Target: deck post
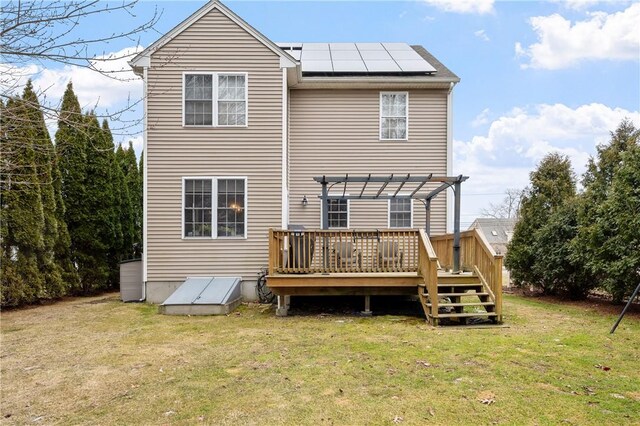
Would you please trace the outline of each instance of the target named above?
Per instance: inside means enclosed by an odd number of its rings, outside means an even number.
[[[371,296],[369,295],[365,295],[364,297],[365,307],[364,311],[361,314],[364,316],[372,316],[372,312],[370,308],[370,302]]]
[[[459,179],[454,185],[454,229],[453,252],[453,271],[456,272],[460,271],[460,230],[461,192],[461,183]]]
[[[288,315],[289,303],[289,296],[283,295],[278,295],[277,298],[277,303],[276,316],[283,317],[287,316]]]

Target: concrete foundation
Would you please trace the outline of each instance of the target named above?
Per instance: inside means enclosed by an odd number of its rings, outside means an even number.
[[[223,305],[189,304],[191,305],[161,305],[159,308],[159,312],[166,315],[226,315],[233,311],[241,302],[240,297],[234,301]]]

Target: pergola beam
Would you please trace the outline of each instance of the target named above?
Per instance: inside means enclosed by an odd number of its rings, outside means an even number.
[[[324,180],[329,183],[342,183],[346,182],[353,183],[362,183],[366,182],[375,183],[399,183],[405,181],[408,183],[435,182],[450,182],[448,183],[463,182],[469,178],[466,176],[440,176],[436,175],[416,176],[392,176],[325,176],[313,177],[313,180],[320,183]]]

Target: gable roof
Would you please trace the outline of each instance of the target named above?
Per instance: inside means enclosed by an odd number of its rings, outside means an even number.
[[[510,239],[517,221],[516,219],[481,218],[477,218],[468,229],[474,229],[476,228],[481,229],[486,238],[490,244],[504,244],[508,243]]]
[[[289,66],[294,66],[298,63],[293,57],[285,52],[269,39],[254,28],[232,11],[217,0],[211,0],[159,39],[143,50],[128,63],[136,72],[142,67],[149,66],[149,58],[152,53],[166,44],[177,36],[209,12],[216,9],[233,21],[264,45],[284,60],[285,64]]]

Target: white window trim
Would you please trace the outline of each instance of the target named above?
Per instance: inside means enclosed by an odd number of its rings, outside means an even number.
[[[379,95],[379,141],[407,141],[409,138],[409,92],[405,91],[381,91]],[[383,138],[382,131],[382,118],[383,120],[382,111],[382,99],[383,95],[394,95],[392,94],[402,95],[406,95],[406,127],[405,138],[401,138],[389,139]]]
[[[185,128],[246,128],[249,124],[248,107],[249,103],[248,80],[248,72],[222,72],[200,71],[187,71],[182,73],[182,84],[181,88],[182,98],[182,126]],[[241,125],[218,125],[218,75],[241,76],[245,76],[245,124]],[[185,97],[186,93],[185,86],[187,75],[212,75],[212,116],[212,125],[188,125],[185,123],[186,113],[186,101]]]
[[[331,228],[327,228],[330,230],[339,230],[350,229],[350,204],[351,200],[347,198],[347,225],[345,229],[345,227]],[[323,207],[322,198],[320,198],[320,228],[322,228],[322,219]],[[347,196],[351,194],[345,193],[346,194],[343,194]]]
[[[214,239],[225,240],[244,240],[248,239],[248,180],[247,176],[182,176],[182,183],[181,208],[181,239],[186,240],[210,240]],[[185,208],[185,186],[186,180],[212,180],[212,213],[211,218],[212,232],[212,236],[185,236],[184,228],[185,222],[184,212]],[[217,224],[218,192],[218,179],[243,179],[245,184],[244,189],[244,236],[218,236]]]
[[[410,199],[410,228],[414,228],[414,199]],[[390,229],[407,229],[405,228],[395,228],[397,227],[392,228],[390,223],[391,205],[391,199],[388,199],[387,221],[387,228]],[[408,193],[400,193],[397,195],[408,195]],[[389,193],[388,195],[393,195],[393,193]]]

